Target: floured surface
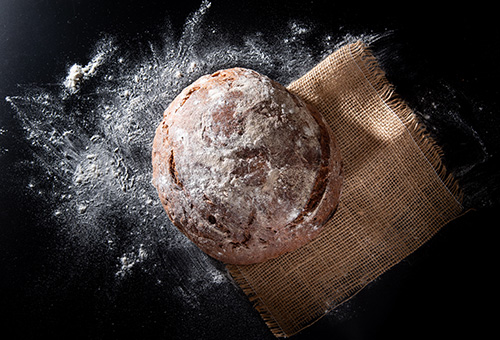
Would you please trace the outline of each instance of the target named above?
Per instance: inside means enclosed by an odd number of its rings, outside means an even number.
[[[179,40],[168,26],[158,28],[159,42],[130,43],[137,56],[119,44],[129,37],[103,37],[82,61],[60,54],[67,66],[55,70],[47,84],[22,83],[6,96],[15,125],[24,131],[20,138],[10,127],[0,126],[0,163],[4,164],[16,150],[6,141],[17,140],[28,153],[26,159],[10,167],[16,174],[16,192],[26,196],[28,202],[38,202],[36,207],[19,207],[20,214],[28,213],[35,216],[37,224],[29,227],[16,225],[14,230],[32,229],[30,236],[50,235],[50,240],[21,240],[14,246],[44,249],[43,256],[29,259],[35,264],[23,271],[22,280],[27,302],[52,307],[33,309],[32,320],[47,319],[48,310],[57,311],[65,294],[91,290],[89,301],[101,303],[97,316],[99,327],[116,318],[121,308],[136,318],[152,314],[137,307],[148,305],[155,310],[154,317],[157,322],[171,322],[179,331],[173,338],[183,338],[183,334],[194,334],[193,338],[204,338],[202,330],[177,321],[187,319],[208,329],[216,327],[208,315],[200,315],[200,308],[216,308],[222,299],[230,300],[249,314],[239,318],[243,328],[258,330],[261,320],[249,309],[245,309],[246,301],[230,283],[223,268],[206,257],[168,223],[150,181],[150,151],[155,125],[164,109],[180,90],[200,76],[224,67],[240,65],[255,69],[286,85],[293,81],[338,47],[360,38],[370,44],[386,36],[382,50],[385,60],[385,67],[398,64],[398,55],[390,31],[374,32],[367,28],[361,35],[335,26],[331,32],[294,18],[284,25],[274,25],[272,31],[225,32],[223,23],[213,25],[213,9],[206,3],[188,19]],[[476,128],[462,112],[467,103],[456,101],[461,93],[446,84],[429,90],[424,83],[416,95],[419,109],[434,133],[448,141],[443,132],[449,130],[460,135],[460,143],[466,143],[473,152],[467,158],[457,155],[460,176],[469,178],[473,202],[488,206],[493,200],[487,186],[482,186],[476,171],[489,155],[482,144],[483,130]],[[70,70],[76,64],[94,71],[81,78]],[[472,108],[478,113],[490,114],[491,107],[479,102]],[[65,84],[68,77],[79,80],[76,92]],[[405,73],[396,68],[389,72],[392,78]],[[149,290],[155,297],[147,299],[140,293]],[[344,310],[344,319],[354,314],[353,310]],[[31,254],[17,248],[12,254]],[[123,321],[111,328],[127,327]],[[236,40],[227,39],[227,34],[239,36]],[[314,49],[308,44],[314,36]],[[131,289],[126,285],[131,282],[137,282]],[[453,144],[449,149],[463,150]],[[262,339],[268,334],[262,331]]]

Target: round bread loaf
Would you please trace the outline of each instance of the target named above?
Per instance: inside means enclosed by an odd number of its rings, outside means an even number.
[[[298,248],[315,238],[338,205],[342,182],[342,168],[340,154],[331,130],[317,111],[278,83],[254,71],[241,68],[233,68],[205,75],[183,90],[166,109],[163,120],[157,128],[152,150],[153,181],[165,210],[173,224],[207,254],[226,263],[247,264],[262,262]]]

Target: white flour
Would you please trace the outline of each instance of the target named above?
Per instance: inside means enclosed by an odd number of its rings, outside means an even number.
[[[106,56],[109,55],[114,48],[110,43],[111,42],[106,41],[106,44],[102,44],[98,49],[97,53],[86,66],[82,67],[82,66],[78,64],[74,64],[69,70],[69,72],[63,84],[71,93],[77,92],[80,87],[82,82],[95,75],[97,69],[104,61]]]
[[[117,276],[121,276],[125,275],[131,271],[133,266],[146,260],[148,255],[146,251],[143,249],[143,245],[141,243],[136,253],[133,252],[128,254],[124,254],[120,259],[121,266],[120,270],[116,273]]]

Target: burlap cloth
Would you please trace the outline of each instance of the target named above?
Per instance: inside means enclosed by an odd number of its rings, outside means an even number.
[[[244,266],[228,266],[230,273],[248,296],[276,336],[287,337],[297,333],[352,296],[373,280],[403,259],[432,237],[443,226],[462,212],[461,195],[458,186],[441,163],[442,152],[430,138],[412,111],[394,92],[375,59],[363,42],[357,42],[340,48],[299,79],[288,86],[289,90],[318,108],[332,128],[338,140],[343,158],[345,180],[338,210],[317,239],[293,252],[260,264]]]

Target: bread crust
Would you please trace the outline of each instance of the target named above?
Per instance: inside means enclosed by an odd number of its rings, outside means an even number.
[[[338,204],[343,180],[341,156],[332,132],[318,111],[292,94],[282,85],[254,71],[242,68],[231,68],[201,77],[181,92],[164,112],[164,116],[156,131],[152,149],[153,184],[157,189],[161,202],[173,224],[207,254],[223,262],[242,265],[262,262],[298,248],[316,237],[324,224],[334,212]]]

